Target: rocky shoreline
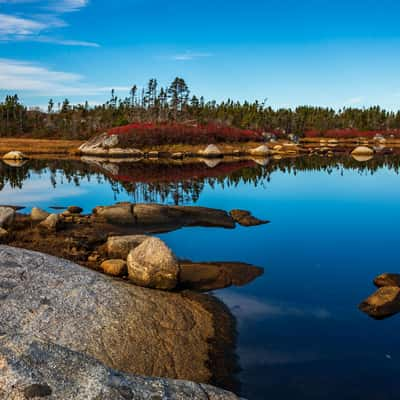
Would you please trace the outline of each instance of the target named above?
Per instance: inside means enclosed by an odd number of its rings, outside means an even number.
[[[269,223],[254,217],[247,210],[234,210],[229,213],[215,209],[144,204],[121,203],[106,207],[96,207],[91,214],[83,214],[80,207],[72,206],[57,215],[34,207],[30,214],[22,214],[18,207],[0,206],[0,305],[0,370],[0,389],[8,396],[67,398],[72,390],[79,394],[77,398],[110,399],[118,398],[141,399],[153,398],[172,399],[238,399],[235,395],[203,384],[207,383],[237,391],[234,376],[237,369],[235,350],[236,331],[234,318],[226,306],[210,294],[201,293],[234,285],[245,285],[264,273],[262,268],[235,262],[194,262],[179,259],[165,243],[150,234],[197,226],[233,229],[239,224],[249,227]],[[79,383],[82,375],[93,387],[89,395]],[[198,383],[169,381],[165,378],[181,379]],[[136,376],[147,376],[163,378],[140,378]],[[35,374],[27,373],[34,366]]]

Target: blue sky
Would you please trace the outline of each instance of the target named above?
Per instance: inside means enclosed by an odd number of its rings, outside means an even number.
[[[268,103],[274,107],[308,104],[334,107],[379,105],[393,109],[400,109],[400,1],[396,0],[262,0],[212,0],[112,0],[0,0],[0,95],[17,92],[27,104],[44,106],[49,97],[59,100],[66,96],[74,102],[88,100],[93,104],[107,100],[111,88],[116,88],[118,94],[125,97],[133,83],[142,85],[150,78],[157,77],[161,84],[167,84],[177,75],[186,79],[193,93],[202,94],[208,99],[268,99]]]

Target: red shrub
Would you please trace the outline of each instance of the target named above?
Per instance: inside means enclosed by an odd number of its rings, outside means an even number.
[[[376,130],[370,130],[366,131],[353,128],[346,128],[344,129],[332,129],[325,131],[320,131],[313,129],[305,132],[305,137],[320,137],[343,138],[354,138],[359,137],[372,138],[377,135],[381,135],[387,137],[392,135],[396,137],[400,137],[400,129]]]
[[[120,135],[120,142],[128,146],[164,145],[165,144],[205,144],[223,142],[237,142],[262,141],[264,136],[259,132],[213,124],[203,125],[191,125],[172,123],[164,123],[160,124],[148,123],[135,123],[108,130],[108,135]]]

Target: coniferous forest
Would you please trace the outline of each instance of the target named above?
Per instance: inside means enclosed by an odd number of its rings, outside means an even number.
[[[274,109],[265,102],[237,102],[229,99],[223,102],[207,101],[203,97],[192,94],[186,82],[181,78],[177,78],[167,87],[160,86],[156,79],[151,79],[143,90],[134,85],[126,98],[118,98],[112,90],[110,99],[103,104],[91,107],[88,102],[72,105],[68,99],[56,104],[51,98],[46,110],[24,106],[17,95],[7,95],[0,103],[0,137],[31,137],[77,139],[86,139],[94,134],[116,127],[132,123],[164,123],[197,124],[206,126],[210,124],[278,134],[290,134],[316,136],[334,131],[337,137],[342,129],[348,133],[355,132],[359,134],[378,131],[394,133],[397,137],[400,129],[400,112],[387,111],[377,106],[364,109],[354,108],[344,108],[337,110],[330,108],[303,106],[292,109]]]

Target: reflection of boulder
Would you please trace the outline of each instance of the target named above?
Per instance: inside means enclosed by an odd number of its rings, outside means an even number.
[[[21,334],[31,343],[36,341],[42,344],[31,347],[32,355],[23,343],[18,343],[14,349],[23,356],[20,366],[27,362],[36,354],[40,359],[33,369],[28,368],[29,376],[41,376],[53,373],[62,382],[64,368],[60,369],[47,362],[59,351],[54,346],[64,347],[60,354],[73,353],[64,359],[66,364],[80,358],[75,365],[83,367],[88,362],[86,356],[90,356],[109,367],[128,373],[149,376],[159,376],[205,382],[212,380],[215,372],[229,377],[232,365],[222,368],[221,363],[209,362],[211,358],[220,358],[224,353],[228,358],[232,349],[222,350],[222,338],[232,345],[233,332],[229,330],[234,322],[224,306],[210,296],[191,293],[182,294],[156,291],[143,288],[111,278],[64,260],[42,254],[0,245],[0,322],[2,338],[0,342],[0,369],[5,367],[4,359],[5,337],[10,334]],[[70,366],[65,378],[72,380],[78,370]],[[26,383],[51,384],[45,381],[28,381]],[[85,372],[82,378],[85,383],[87,377]],[[81,352],[83,359],[74,352]],[[16,372],[17,364],[11,370]],[[45,347],[48,351],[40,352]],[[219,370],[212,370],[218,365]]]
[[[370,316],[376,319],[383,319],[391,316],[399,312],[400,312],[400,287],[386,286],[378,289],[374,294],[369,297],[359,305],[360,310],[366,313]]]
[[[256,157],[258,158],[252,158],[253,161],[257,164],[263,167],[267,166],[269,164],[270,160],[269,158],[262,158]]]
[[[358,146],[353,150],[351,154],[354,156],[354,155],[373,156],[374,152],[374,150],[369,147],[365,146]]]
[[[269,155],[270,154],[270,150],[267,145],[262,145],[258,147],[249,151],[251,155],[255,156],[256,157],[265,157]]]
[[[29,161],[25,160],[20,160],[22,159],[17,160],[7,159],[3,159],[3,163],[11,167],[16,168],[22,167]]]
[[[373,159],[373,155],[364,155],[352,154],[352,158],[357,161],[360,162],[366,162],[372,159]]]
[[[206,166],[210,168],[214,168],[220,164],[221,163],[221,159],[200,159]]]
[[[147,378],[121,373],[111,369],[81,352],[72,351],[68,347],[59,345],[50,341],[24,335],[3,335],[0,339],[1,392],[2,398],[23,399],[40,398],[90,400],[122,400],[133,399],[137,400],[158,399],[182,399],[217,400],[239,400],[237,396],[208,385],[158,378]]]
[[[233,285],[236,286],[243,286],[251,282],[263,274],[264,270],[261,268],[242,263],[224,262],[216,262],[198,263],[186,261],[180,261],[180,287],[190,289],[202,291],[207,291],[225,288]]]
[[[3,156],[3,160],[27,160],[28,158],[26,155],[19,151],[12,151],[7,153]]]

